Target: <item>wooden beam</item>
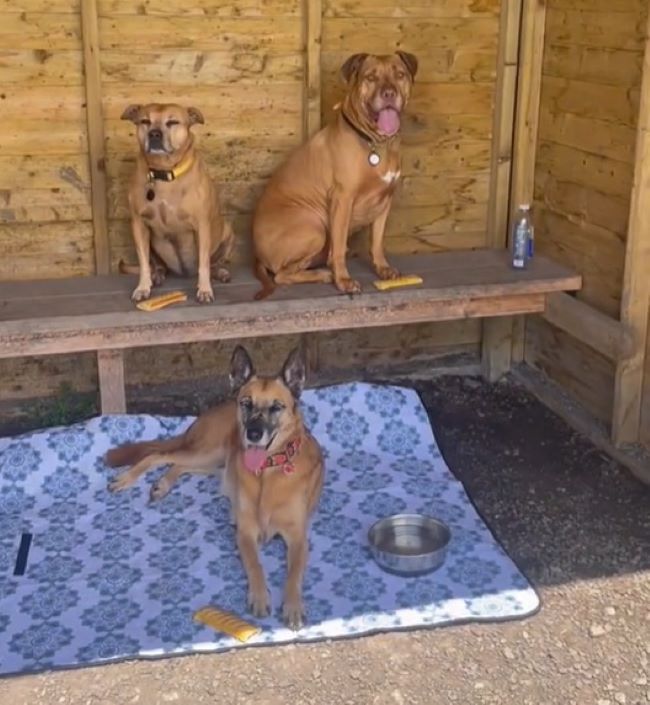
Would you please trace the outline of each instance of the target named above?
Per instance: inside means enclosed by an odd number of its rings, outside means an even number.
[[[504,247],[507,243],[507,229],[510,206],[509,201],[513,152],[513,140],[519,52],[520,25],[523,0],[503,0],[502,4],[500,24],[500,34],[497,64],[497,74],[490,173],[490,188],[487,231],[487,247]]]
[[[611,360],[616,361],[628,358],[632,353],[632,339],[623,323],[606,315],[578,299],[565,293],[558,292],[549,294],[543,318],[548,322],[601,353]]]
[[[513,207],[508,214],[511,221],[513,208],[522,203],[533,203],[534,185],[542,75],[546,13],[546,0],[523,0],[523,13],[521,27],[521,40],[513,146],[513,163],[512,167],[511,200]]]
[[[321,57],[322,35],[322,0],[305,0],[304,12],[305,64],[303,98],[303,140],[313,135],[321,127]]]
[[[520,26],[523,0],[502,0],[497,65],[497,74],[490,175],[490,188],[487,227],[487,247],[501,248],[507,245],[508,216],[510,208],[510,188],[512,172],[513,138],[520,38]],[[485,376],[491,380],[495,380],[510,368],[512,349],[512,320],[509,324],[497,319],[487,319],[483,322],[482,359]]]
[[[86,100],[86,111],[91,187],[91,198],[96,270],[97,274],[107,274],[110,270],[110,254],[108,232],[107,190],[105,160],[105,146],[102,101],[101,74],[99,51],[99,38],[96,0],[84,0],[81,4],[81,18]]]
[[[511,232],[513,209],[518,205],[524,203],[533,204],[537,143],[543,62],[545,28],[546,20],[546,0],[523,0],[521,27],[513,148],[512,173],[508,227],[508,233]],[[523,361],[525,354],[525,318],[519,317],[513,323],[512,359],[515,363]]]
[[[512,318],[507,317],[484,319],[483,335],[482,374],[490,382],[494,382],[509,371],[510,367],[512,340]]]
[[[97,352],[98,373],[100,397],[101,414],[117,414],[126,413],[126,404],[123,350],[104,349]]]
[[[304,12],[305,61],[304,76],[302,113],[303,119],[303,140],[305,141],[321,128],[321,59],[322,37],[322,0],[304,0]],[[302,334],[301,339],[301,344],[307,353],[308,374],[317,374],[319,362],[319,342],[315,334]]]
[[[631,355],[619,362],[616,370],[612,430],[612,437],[615,444],[636,442],[639,438],[650,289],[650,205],[650,12],[648,12],[648,23],[646,27],[644,59],[636,142],[634,179],[626,244],[625,266],[621,302],[621,321],[631,335],[632,345]]]

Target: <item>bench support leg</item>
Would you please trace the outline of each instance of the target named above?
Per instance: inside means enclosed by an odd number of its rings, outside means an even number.
[[[124,362],[122,350],[102,350],[97,353],[101,414],[115,414],[126,413],[126,403],[124,373]]]
[[[482,369],[484,377],[490,382],[494,382],[510,370],[512,355],[513,329],[513,317],[504,316],[484,319],[482,330]]]

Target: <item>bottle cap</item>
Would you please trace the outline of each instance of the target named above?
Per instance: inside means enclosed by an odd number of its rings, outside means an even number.
[[[530,210],[530,204],[526,203],[525,204],[521,204],[520,207],[521,210]]]

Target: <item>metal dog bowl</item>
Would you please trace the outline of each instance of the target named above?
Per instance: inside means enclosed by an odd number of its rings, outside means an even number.
[[[368,533],[368,539],[372,555],[379,566],[388,572],[404,576],[416,576],[431,572],[439,568],[444,563],[451,534],[449,528],[439,520],[420,514],[398,514],[381,519],[371,526]]]

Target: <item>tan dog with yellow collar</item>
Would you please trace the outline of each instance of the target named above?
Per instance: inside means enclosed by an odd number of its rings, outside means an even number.
[[[191,126],[205,123],[201,112],[194,107],[187,108],[174,104],[130,105],[120,117],[136,124],[140,151],[128,195],[134,240],[138,258],[138,268],[120,265],[121,272],[139,273],[139,282],[132,295],[133,300],[140,301],[150,296],[152,286],[161,283],[167,270],[181,276],[198,275],[197,300],[203,303],[214,301],[211,277],[223,282],[229,281],[230,275],[225,265],[232,249],[233,235],[230,225],[224,221],[220,210],[218,190],[194,144]]]

